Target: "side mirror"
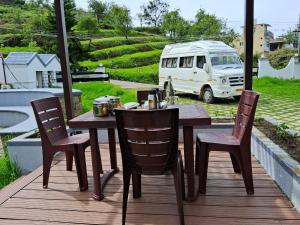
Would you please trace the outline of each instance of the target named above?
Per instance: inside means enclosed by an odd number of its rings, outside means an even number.
[[[204,72],[205,70],[208,74],[210,71],[209,66],[206,62],[203,66]]]

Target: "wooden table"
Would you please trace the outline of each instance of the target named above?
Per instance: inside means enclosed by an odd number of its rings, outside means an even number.
[[[79,128],[88,129],[90,134],[91,151],[94,183],[94,190],[93,197],[97,200],[101,200],[104,198],[103,189],[108,180],[112,177],[114,173],[118,172],[115,141],[115,135],[116,121],[114,116],[100,117],[94,117],[93,112],[88,112],[69,121],[70,128]],[[168,108],[175,107],[179,108],[179,126],[183,127],[184,148],[185,164],[185,170],[187,177],[187,200],[191,201],[195,199],[195,188],[194,151],[193,130],[194,126],[209,125],[211,124],[211,119],[207,113],[201,105],[176,105]],[[101,179],[100,175],[103,171],[102,166],[99,146],[98,142],[97,129],[101,128],[108,129],[109,144],[111,163],[111,170],[104,174]]]

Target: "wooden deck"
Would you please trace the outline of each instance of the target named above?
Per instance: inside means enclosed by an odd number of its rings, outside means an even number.
[[[104,224],[121,225],[122,185],[122,174],[120,173],[110,180],[105,189],[105,199],[101,203],[91,199],[91,192],[79,192],[76,173],[65,171],[65,162],[63,156],[59,156],[54,163],[50,175],[49,189],[42,189],[42,168],[38,169],[29,175],[18,180],[0,192],[0,225],[41,225]],[[227,224],[240,225],[263,225],[267,224],[278,225],[300,225],[300,216],[259,164],[254,158],[253,162],[255,196],[247,196],[241,176],[234,174],[227,154],[212,153],[210,158],[208,180],[207,196],[198,196],[197,202],[184,204],[185,216],[187,225],[215,224],[222,225]],[[168,225],[178,224],[177,210],[175,200],[175,196],[172,175],[159,177],[142,177],[142,198],[137,200],[129,196],[127,224]],[[104,168],[109,168],[108,145],[101,145]],[[91,165],[90,152],[87,150],[87,159],[90,188],[92,188]],[[118,162],[121,167],[120,154]]]

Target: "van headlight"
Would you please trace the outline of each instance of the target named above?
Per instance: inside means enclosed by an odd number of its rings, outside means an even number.
[[[227,81],[226,77],[220,77],[221,84],[226,84],[227,82]]]

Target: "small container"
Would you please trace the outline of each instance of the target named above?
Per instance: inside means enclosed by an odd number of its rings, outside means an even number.
[[[121,108],[121,104],[120,99],[119,97],[112,96],[108,96],[109,110],[110,113],[114,115],[114,109],[119,108]]]
[[[103,99],[104,100],[95,100],[93,103],[93,110],[94,116],[98,117],[102,117],[110,115],[109,114],[109,106],[108,102]]]
[[[157,103],[158,101],[157,97],[157,93],[155,89],[154,89],[150,91],[148,97],[149,110],[153,109],[157,109]]]

